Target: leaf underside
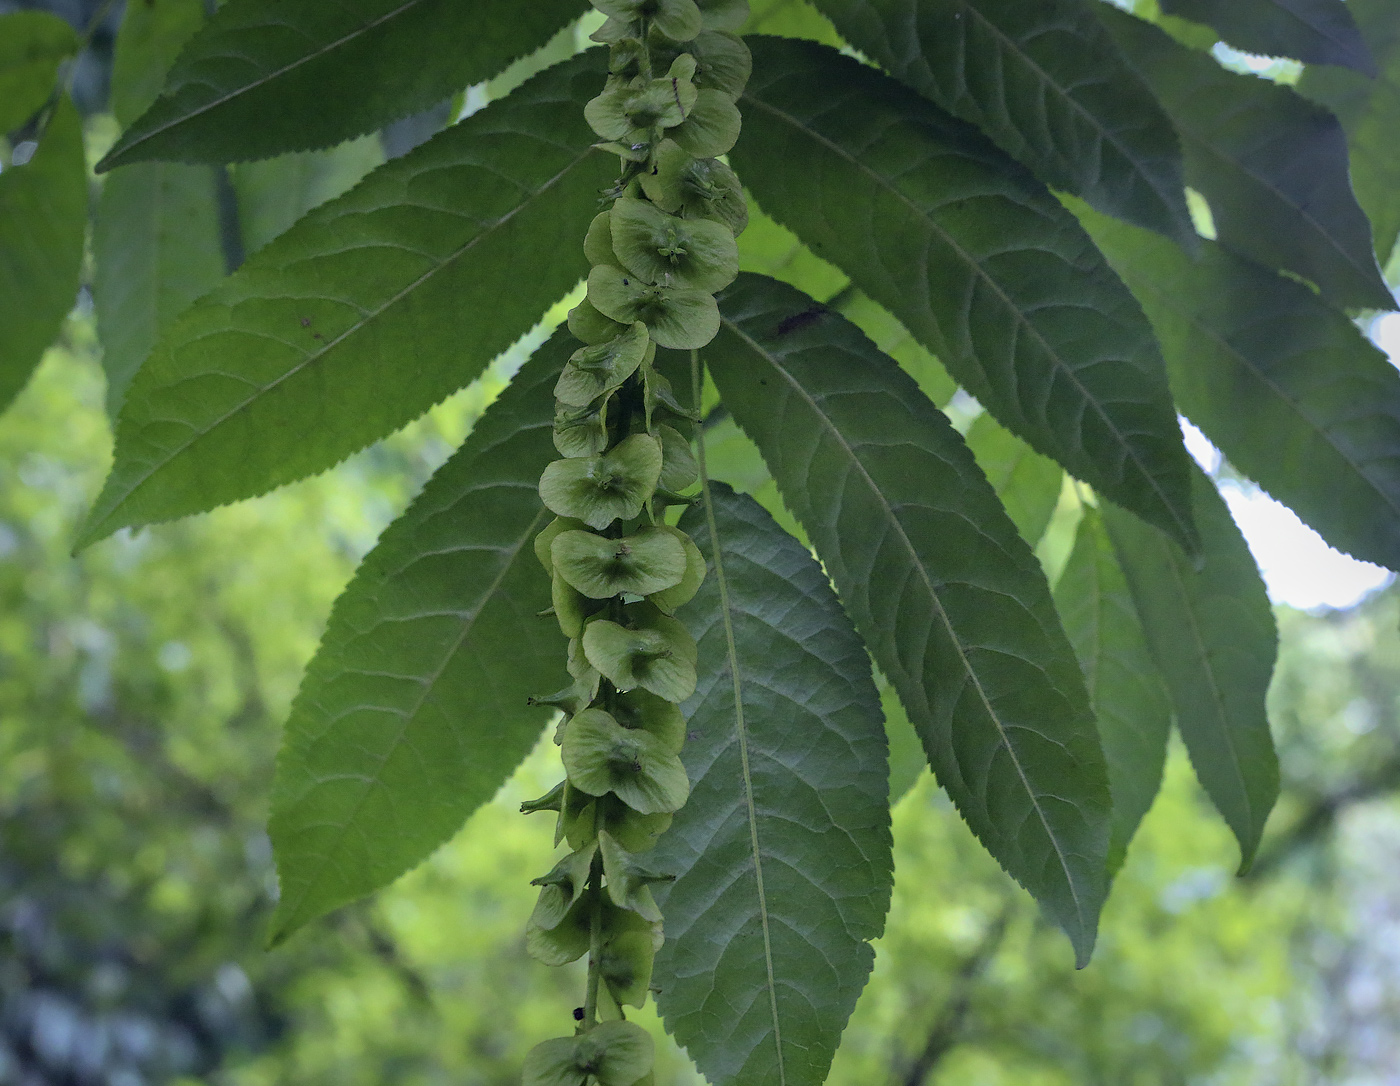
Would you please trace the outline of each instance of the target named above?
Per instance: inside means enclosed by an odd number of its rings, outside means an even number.
[[[581,245],[559,244],[560,236],[581,238],[615,167],[592,144],[581,108],[603,79],[604,53],[597,49],[538,75],[511,95],[375,171],[350,193],[317,208],[173,322],[131,385],[117,428],[116,462],[80,539],[83,546],[123,526],[168,520],[257,494],[321,470],[394,430],[476,377],[489,361],[531,327],[588,270]]]
[[[408,511],[388,528],[337,603],[291,712],[277,766],[269,828],[282,887],[271,935],[276,942],[317,916],[386,885],[428,855],[507,779],[537,739],[552,710],[527,705],[527,697],[550,693],[568,684],[564,646],[553,619],[536,615],[550,604],[550,582],[535,557],[532,539],[549,520],[536,491],[539,473],[554,457],[552,387],[574,345],[563,331],[542,347],[480,420],[462,448],[437,472]]]
[[[1171,703],[1150,652],[1124,576],[1118,564],[1100,514],[1093,506],[1085,506],[1069,560],[1054,589],[1054,601],[1084,673],[1106,759],[1113,802],[1113,817],[1109,870],[1120,868],[1134,833],[1153,802],[1161,783],[1172,717]]]
[[[1160,0],[1165,13],[1213,26],[1233,47],[1256,54],[1296,58],[1309,64],[1343,65],[1369,75],[1375,75],[1375,63],[1348,8],[1354,5],[1341,0]]]
[[[757,201],[900,320],[1005,427],[1077,476],[1193,547],[1185,456],[1171,404],[1164,369],[1148,320],[1071,215],[1054,197],[966,124],[947,116],[889,78],[819,45],[770,38],[751,38],[756,73],[744,97],[744,130],[731,158]]]
[[[1043,573],[957,433],[907,375],[834,312],[796,330],[784,331],[786,320],[810,309],[811,300],[783,284],[744,274],[721,295],[722,331],[705,355],[716,385],[740,426],[758,446],[788,506],[802,524],[879,666],[895,686],[940,781],[985,846],[1070,936],[1080,962],[1088,961],[1103,895],[1110,806],[1106,773],[1078,666],[1053,608]]]
[[[1302,285],[1271,273],[1208,241],[1197,261],[1148,233],[1089,212],[1084,218],[1101,248],[1139,297],[1158,330],[1179,407],[1221,449],[1235,467],[1294,510],[1336,548],[1373,563],[1400,570],[1400,373],[1351,321]]]
[[[1190,246],[1195,238],[1185,200],[1180,149],[1171,124],[1152,95],[1127,64],[1086,3],[1069,0],[861,0],[815,0],[850,43],[881,66],[946,111],[973,124],[1052,187],[1078,194],[1100,210],[1159,231]]]
[[[1192,480],[1197,519],[1202,534],[1203,558],[1199,570],[1183,552],[1159,532],[1107,505],[1103,516],[1154,657],[1174,703],[1177,724],[1200,782],[1236,837],[1242,852],[1241,874],[1251,865],[1266,821],[1278,792],[1279,772],[1264,703],[1277,651],[1277,633],[1269,601],[1251,554],[1226,505],[1208,478],[1198,472]]]
[[[188,162],[235,162],[330,146],[440,102],[463,87],[491,77],[516,58],[533,51],[587,8],[581,0],[539,0],[523,5],[506,0],[353,0],[339,4],[316,0],[232,0],[217,11],[180,56],[159,99],[130,126],[98,167],[100,171],[138,160],[164,159]]]
[[[1339,305],[1388,309],[1395,307],[1374,255],[1370,226],[1351,189],[1345,135],[1337,119],[1282,84],[1225,70],[1210,56],[1178,44],[1158,28],[1105,4],[1098,4],[1100,16],[1161,100],[1182,135],[1188,182],[1207,198],[1220,242],[1267,267],[1287,269],[1315,283],[1324,295]]]
[[[679,877],[659,894],[667,939],[654,968],[658,1007],[671,1031],[711,1082],[750,1086],[822,1082],[873,961],[872,941],[882,930],[892,882],[886,743],[879,702],[865,651],[815,559],[753,500],[716,483],[712,486],[715,535],[712,539],[703,509],[689,511],[681,523],[705,553],[710,570],[699,595],[680,611],[698,644],[700,685],[685,706],[689,736],[682,756],[692,783],[690,797],[652,855],[656,868]]]

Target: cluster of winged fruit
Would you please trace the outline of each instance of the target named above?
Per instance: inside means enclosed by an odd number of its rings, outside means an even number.
[[[607,86],[585,109],[602,147],[621,158],[621,174],[583,242],[591,266],[586,297],[569,315],[569,329],[585,344],[571,356],[556,385],[555,445],[562,457],[546,467],[538,486],[543,503],[557,518],[535,539],[536,554],[552,577],[553,613],[567,638],[571,687],[540,701],[564,712],[557,734],[567,779],[523,810],[558,812],[556,840],[571,849],[545,877],[527,929],[527,947],[536,958],[558,966],[588,954],[588,986],[576,1033],[536,1045],[525,1062],[524,1086],[642,1086],[651,1081],[652,1047],[649,1034],[624,1019],[623,1006],[642,1006],[649,990],[653,958],[662,941],[661,916],[648,884],[667,879],[641,860],[688,797],[688,778],[679,757],[686,726],[678,705],[696,689],[696,644],[673,612],[693,597],[705,576],[705,559],[686,533],[665,523],[662,515],[698,478],[690,443],[680,430],[691,418],[654,365],[657,348],[694,351],[710,343],[720,324],[714,294],[738,273],[736,237],[748,221],[744,198],[735,174],[715,157],[730,151],[741,123],[735,102],[751,71],[748,49],[733,32],[747,16],[748,0],[592,0],[607,19],[592,37],[611,48]]]

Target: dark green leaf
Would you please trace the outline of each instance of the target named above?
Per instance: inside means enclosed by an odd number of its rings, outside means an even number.
[[[95,261],[94,302],[103,344],[102,363],[107,376],[109,414],[115,417],[130,381],[155,344],[158,332],[197,298],[213,288],[224,275],[215,174],[211,167],[145,162],[113,172],[104,185],[92,237]],[[116,45],[112,79],[112,110],[119,121],[128,122],[148,106],[184,41],[197,30],[205,15],[202,0],[161,0],[128,4]]]
[[[1076,193],[1098,208],[1192,244],[1195,237],[1185,201],[1180,149],[1170,122],[1083,0],[814,0],[850,42],[890,72],[947,111],[977,125],[1005,151],[1036,172],[1050,186]]]
[[[1104,519],[1151,649],[1175,706],[1177,724],[1200,782],[1238,839],[1242,854],[1241,873],[1251,864],[1279,785],[1278,767],[1264,704],[1277,649],[1277,633],[1265,588],[1245,542],[1212,482],[1197,471],[1193,476],[1193,497],[1204,548],[1200,568],[1163,534],[1106,505]]]
[[[1393,308],[1393,299],[1382,278],[1373,250],[1370,226],[1351,190],[1344,133],[1337,119],[1281,84],[1225,70],[1211,56],[1177,44],[1162,30],[1102,3],[1099,15],[1163,103],[1182,136],[1188,182],[1209,201],[1219,241],[1268,267],[1287,269],[1314,282],[1328,299],[1352,307]]]
[[[1357,21],[1380,70],[1375,80],[1338,68],[1308,67],[1298,85],[1299,91],[1328,107],[1339,118],[1347,134],[1350,149],[1351,177],[1357,198],[1371,219],[1377,255],[1384,264],[1391,254],[1400,231],[1400,155],[1395,155],[1395,134],[1400,131],[1400,20],[1396,20],[1393,0],[1348,0],[1347,8]]]
[[[881,933],[892,881],[885,736],[867,656],[817,562],[752,500],[714,484],[713,534],[702,509],[689,510],[682,522],[704,551],[711,570],[697,597],[680,612],[698,642],[701,682],[687,705],[689,739],[682,753],[692,784],[691,796],[653,852],[652,865],[679,878],[655,889],[664,915],[666,942],[656,961],[657,1004],[670,1030],[712,1082],[736,1085],[821,1082],[875,957],[869,942]]]
[[[32,157],[23,165],[8,165],[0,174],[0,410],[7,406],[25,383],[58,332],[77,295],[87,213],[87,178],[80,119],[69,98],[60,98]]]
[[[1304,286],[1267,271],[1209,242],[1196,262],[1145,232],[1087,211],[1085,219],[1097,242],[1141,299],[1158,330],[1179,406],[1239,469],[1318,530],[1330,544],[1365,560],[1400,570],[1400,374],[1349,320]]]
[[[455,91],[496,74],[512,60],[538,48],[586,7],[580,0],[540,0],[523,6],[506,0],[366,0],[329,4],[316,0],[232,0],[217,11],[182,54],[157,101],[123,135],[98,169],[140,160],[163,159],[190,162],[234,162],[329,146],[443,101]]]
[[[810,300],[783,284],[743,275],[721,298],[726,322],[706,358],[724,401],[763,454],[787,505],[803,525],[882,671],[895,685],[940,781],[985,846],[1069,934],[1081,964],[1089,958],[1103,895],[1110,808],[1106,773],[1078,665],[1055,613],[1044,575],[955,430],[902,371],[838,315],[781,335],[783,322],[810,306]]]
[[[797,41],[752,37],[756,73],[744,98],[744,134],[731,157],[754,196],[819,254],[842,267],[862,290],[890,310],[1005,427],[1110,497],[1191,544],[1188,466],[1167,389],[1166,376],[1150,326],[1137,304],[1072,217],[1053,196],[968,126],[945,115],[890,79],[824,47]]]
[[[1296,58],[1311,64],[1343,65],[1371,75],[1375,75],[1375,63],[1346,4],[1341,0],[1160,0],[1165,13],[1213,26],[1232,46],[1255,54]]]
[[[533,554],[532,539],[549,520],[534,489],[540,471],[553,457],[551,388],[572,346],[561,332],[538,352],[478,423],[462,449],[439,470],[409,510],[387,530],[333,610],[325,636],[294,703],[277,769],[269,829],[277,859],[281,892],[271,936],[276,941],[330,909],[380,888],[426,857],[492,795],[533,745],[552,710],[527,706],[527,699],[565,686],[564,643],[551,619],[536,616],[550,602],[549,580]]]
[[[21,11],[0,16],[0,136],[18,128],[42,107],[52,92],[58,64],[78,48],[77,37],[70,25],[56,15],[41,11]]]
[[[1161,782],[1172,716],[1171,703],[1146,642],[1142,626],[1098,509],[1085,506],[1073,549],[1054,591],[1054,600],[1084,673],[1106,759],[1113,802],[1113,818],[1109,868],[1116,871],[1141,820],[1151,806]]]
[[[968,445],[1021,535],[1033,549],[1044,534],[1056,507],[1062,487],[1063,473],[1056,463],[1037,454],[1028,446],[1001,427],[989,415],[983,414],[976,419],[965,437]]]
[[[344,193],[384,160],[379,138],[368,136],[324,151],[296,152],[271,159],[240,164],[233,173],[242,241],[246,253],[253,253],[288,229],[311,209]]]
[[[587,271],[581,248],[559,240],[581,237],[615,165],[592,145],[580,108],[603,78],[601,50],[549,70],[401,159],[387,163],[348,194],[313,211],[172,324],[132,384],[117,430],[116,463],[83,534],[85,545],[122,526],[170,519],[253,495],[327,467],[396,428],[478,375],[489,360],[522,334]]]

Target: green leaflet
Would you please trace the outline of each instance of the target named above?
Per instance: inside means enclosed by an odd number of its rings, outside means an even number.
[[[78,291],[87,211],[87,179],[80,118],[67,96],[60,98],[32,157],[23,166],[7,166],[0,174],[0,410],[7,406],[23,386],[58,333]]]
[[[429,854],[499,787],[534,744],[552,709],[527,706],[527,697],[567,685],[561,642],[553,621],[535,614],[550,604],[549,580],[533,554],[532,539],[548,520],[534,491],[538,473],[553,457],[551,388],[572,346],[561,332],[539,350],[477,424],[462,449],[439,470],[409,510],[388,528],[333,609],[325,636],[294,703],[277,768],[269,827],[278,865],[281,894],[271,933],[275,942],[326,911],[386,885]]]
[[[1241,874],[1251,865],[1267,818],[1278,791],[1278,767],[1264,704],[1277,649],[1276,628],[1265,589],[1250,553],[1225,504],[1210,480],[1197,471],[1193,476],[1193,495],[1204,547],[1200,568],[1159,532],[1109,506],[1103,506],[1104,519],[1151,649],[1175,706],[1177,724],[1201,784],[1239,841],[1242,853]]]
[[[1113,813],[1109,868],[1114,873],[1121,866],[1134,833],[1153,802],[1161,783],[1172,717],[1171,703],[1149,649],[1124,576],[1117,562],[1100,513],[1094,507],[1084,507],[1073,550],[1053,593],[1055,602],[1084,673],[1108,767]]]
[[[699,645],[701,683],[687,706],[689,737],[683,752],[693,791],[647,862],[677,876],[676,882],[653,889],[664,915],[666,942],[656,961],[657,1004],[667,1026],[711,1082],[735,1085],[821,1083],[874,960],[870,943],[882,930],[893,881],[885,737],[868,658],[818,564],[751,499],[712,484],[714,536],[702,509],[690,509],[680,523],[702,548],[712,568],[698,595],[681,613]]]
[[[240,164],[233,173],[244,251],[252,254],[296,223],[307,211],[343,194],[383,161],[383,153],[378,137],[371,135],[322,151],[295,152],[271,159]]]
[[[948,117],[891,80],[824,47],[804,42],[754,38],[755,75],[744,98],[745,130],[732,158],[754,196],[818,253],[844,269],[862,290],[890,310],[1005,427],[1094,487],[1194,547],[1189,505],[1188,468],[1156,343],[1145,316],[1071,215],[1043,188],[967,125]]]
[[[1315,527],[1333,546],[1371,562],[1400,570],[1400,374],[1348,319],[1302,285],[1268,272],[1210,242],[1196,261],[1145,232],[1087,211],[1084,219],[1102,249],[1139,296],[1157,328],[1179,406],[1229,458],[1232,464]]]
[[[1214,26],[1233,47],[1257,54],[1295,58],[1310,64],[1343,65],[1369,75],[1375,75],[1375,63],[1348,9],[1354,5],[1338,0],[1160,0],[1164,13]]]
[[[1043,573],[956,432],[903,372],[842,318],[830,313],[822,322],[781,335],[783,320],[807,309],[811,300],[778,282],[743,275],[721,298],[726,324],[705,357],[726,404],[762,453],[787,505],[801,522],[880,668],[896,687],[939,779],[983,844],[1069,934],[1081,965],[1089,958],[1104,891],[1110,805],[1106,773],[1079,668],[1057,618]]]
[[[213,167],[145,162],[115,171],[104,183],[92,236],[95,261],[94,302],[103,344],[102,361],[108,384],[107,411],[114,419],[130,381],[155,344],[158,333],[195,300],[216,285],[225,273]],[[155,98],[164,74],[189,36],[196,32],[204,17],[203,0],[163,0],[127,5],[113,61],[112,106],[118,121],[127,124]]]
[[[561,232],[581,235],[613,170],[606,156],[595,151],[580,108],[602,76],[603,56],[597,50],[549,70],[400,159],[387,163],[345,196],[319,207],[172,323],[132,385],[117,428],[116,463],[81,537],[84,546],[123,526],[171,519],[253,495],[318,471],[393,430],[474,378],[489,361],[523,333],[587,270],[581,249],[558,243]]]
[[[1057,464],[1037,454],[1024,443],[998,425],[989,415],[983,414],[976,419],[966,435],[967,444],[1007,511],[1020,534],[1033,549],[1038,544],[1050,522],[1060,495],[1063,473]]]
[[[1052,187],[1076,193],[1101,210],[1162,232],[1185,244],[1194,244],[1194,233],[1185,201],[1180,149],[1169,119],[1081,0],[813,0],[855,47],[945,110],[972,123]]]
[[[1350,150],[1351,179],[1357,198],[1371,220],[1377,254],[1383,264],[1389,259],[1400,231],[1400,157],[1394,154],[1395,133],[1400,130],[1400,27],[1392,0],[1348,0],[1347,9],[1358,23],[1379,69],[1376,79],[1336,68],[1309,67],[1304,73],[1297,90],[1327,106],[1339,118],[1347,134]]]
[[[440,102],[459,89],[495,75],[511,61],[539,47],[586,8],[579,0],[543,0],[523,6],[504,0],[481,0],[467,5],[451,0],[358,0],[329,4],[315,0],[231,0],[215,13],[178,60],[159,99],[130,127],[98,167],[101,171],[136,160],[166,159],[189,162],[234,162],[329,146]]]
[[[77,49],[78,41],[71,25],[56,15],[41,11],[21,11],[0,16],[0,137],[18,128],[42,107],[52,93],[57,66]]]
[[[1343,306],[1395,308],[1374,256],[1369,223],[1351,191],[1344,134],[1337,120],[1284,85],[1224,70],[1212,57],[1176,43],[1160,29],[1102,3],[1098,14],[1161,100],[1182,135],[1187,181],[1209,201],[1219,241],[1269,268],[1285,268],[1316,283],[1324,296]]]

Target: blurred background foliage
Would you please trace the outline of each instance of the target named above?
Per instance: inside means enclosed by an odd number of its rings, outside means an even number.
[[[457,443],[529,349],[515,348],[483,379],[404,431],[323,476],[213,514],[114,540],[71,559],[70,542],[111,456],[91,306],[85,294],[36,378],[0,422],[0,1086],[142,1086],[161,1083],[326,1086],[515,1084],[524,1051],[579,1000],[580,975],[535,964],[524,952],[523,925],[534,895],[525,877],[549,849],[550,824],[517,816],[518,803],[551,783],[543,750],[433,858],[373,901],[345,909],[268,954],[262,944],[276,889],[263,822],[280,725],[332,602],[373,540]],[[1233,879],[1234,846],[1175,750],[1165,785],[1114,886],[1093,965],[1076,973],[1068,948],[967,833],[925,770],[895,809],[896,888],[886,936],[829,1081],[860,1086],[1273,1086],[1393,1084],[1400,1055],[1400,591],[1389,587],[1349,610],[1310,614],[1279,608],[1283,650],[1270,701],[1286,784],[1260,859],[1248,880]],[[373,139],[298,158],[295,168],[240,167],[227,190],[242,214],[242,248],[256,248],[308,207],[579,45],[570,30],[529,62]],[[953,389],[935,362],[772,221],[758,216],[743,239],[745,267],[779,275],[839,304],[942,401]],[[117,5],[107,10],[74,78],[94,159],[116,133],[104,109]],[[719,474],[773,504],[777,497],[732,424],[718,418],[711,432]],[[758,29],[820,33],[819,17],[797,2],[755,3]],[[1068,493],[1040,550],[1053,574],[1064,561],[1078,511]],[[647,1010],[642,1017],[662,1041],[656,1082],[676,1086],[698,1081]],[[43,4],[84,27],[100,5],[88,0]],[[953,401],[953,417],[970,426],[977,407]]]

